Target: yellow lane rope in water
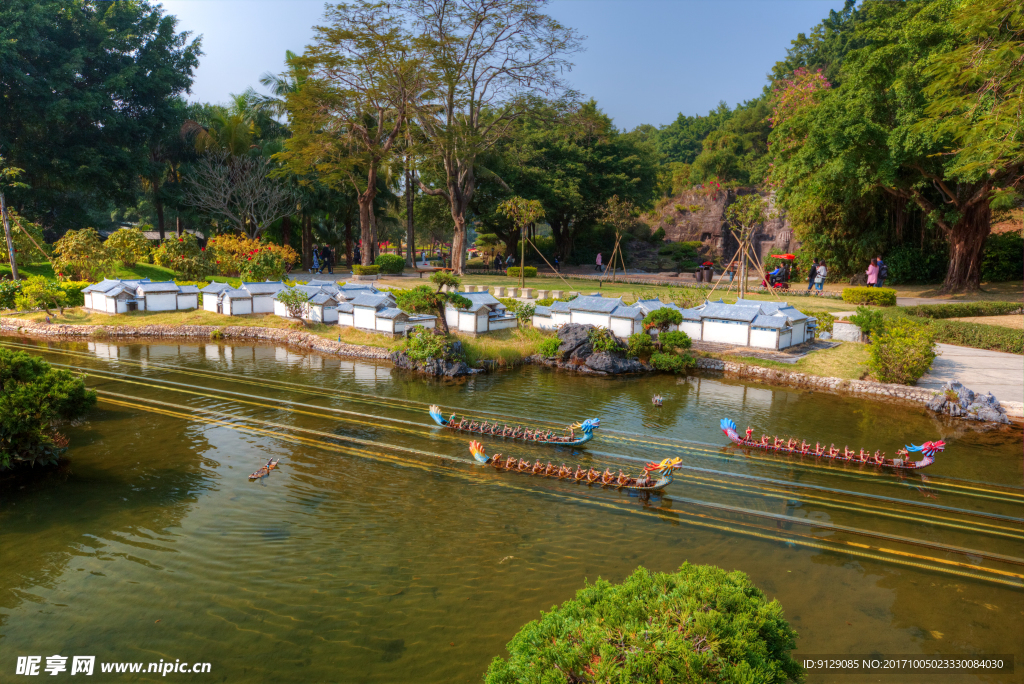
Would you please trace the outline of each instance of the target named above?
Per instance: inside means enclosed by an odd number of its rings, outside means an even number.
[[[371,400],[357,393],[328,388],[313,389],[307,386],[276,380],[264,380],[256,381],[217,371],[199,371],[178,365],[155,362],[144,362],[117,358],[116,362],[145,368],[150,367],[171,369],[180,374],[217,379],[224,379],[236,383],[263,387],[274,385],[288,388],[298,392],[319,396],[346,396],[355,401],[371,405],[392,407],[404,410],[418,410],[428,405],[422,402],[397,398],[382,401],[378,398]],[[820,465],[794,462],[789,460],[760,457],[747,454],[744,459],[758,461],[776,467],[823,471],[831,474],[854,479],[877,480],[887,484],[901,484],[892,480],[892,475],[884,472],[873,472],[849,473],[830,465]],[[693,452],[700,452],[718,460],[730,460],[718,451],[701,448],[694,443],[667,438],[657,441],[625,436],[632,434],[605,428],[602,433],[613,440],[643,444],[667,450],[683,447]],[[944,487],[1002,494],[1024,500],[1024,493],[1018,494],[1012,491],[991,490],[971,485],[962,485],[949,481],[957,478],[930,477],[927,487]],[[23,348],[86,358],[92,360],[102,360],[92,354],[61,349],[43,348],[11,342],[6,344]],[[529,425],[545,425],[561,427],[559,423],[534,418],[524,419],[513,416],[503,416]],[[501,415],[494,412],[472,409],[470,414],[460,407],[441,406],[449,410],[463,411],[462,415],[473,418],[483,415]],[[990,482],[989,486],[1004,487]],[[1006,485],[1009,490],[1018,489]]]
[[[823,541],[804,538],[793,538],[712,524],[705,521],[688,519],[684,516],[701,516],[691,513],[672,510],[671,515],[638,510],[607,502],[541,490],[528,489],[498,481],[491,481],[493,485],[533,494],[539,493],[575,502],[582,502],[622,512],[645,515],[706,528],[844,554],[989,582],[1019,588],[1024,588],[1020,582],[941,566],[933,566],[900,558],[892,558],[849,548],[838,548]],[[437,462],[433,466],[420,462],[411,462],[379,453],[347,448],[337,445],[249,426],[233,424],[226,421],[200,417],[175,411],[114,400],[107,397],[101,397],[102,401],[130,409],[147,411],[194,422],[203,422],[235,430],[245,431],[272,436],[287,442],[306,444],[317,448],[340,452],[363,458],[413,467],[425,471],[436,470]],[[896,551],[894,555],[935,562],[943,560],[909,553]],[[444,468],[464,480],[479,482],[479,478],[469,477],[465,472]],[[445,460],[467,463],[461,459],[438,455]],[[982,572],[991,572],[991,569],[968,565]],[[869,545],[854,545],[861,549],[872,549]],[[729,521],[733,524],[744,525],[737,521]]]
[[[919,546],[1012,564],[1024,565],[1024,560],[1002,555],[938,543],[864,530],[857,528],[754,510],[733,506],[673,496],[673,500],[686,504],[743,515],[766,518],[801,525],[809,525],[857,535],[878,538],[893,542]],[[213,416],[257,423],[276,428],[302,432],[322,437],[339,439],[369,446],[377,445],[389,449],[435,458],[441,455],[432,452],[343,436],[312,429],[286,425],[260,419],[238,416],[208,409],[193,409]],[[158,400],[147,399],[100,390],[103,394],[134,401],[140,401],[161,406],[175,406]],[[993,569],[986,568],[990,572],[1001,572]],[[469,462],[461,459],[454,459],[465,463]],[[947,563],[938,558],[937,562]]]
[[[179,374],[214,379],[223,379],[231,382],[262,387],[274,385],[317,396],[346,396],[358,402],[410,411],[423,409],[427,404],[416,400],[391,397],[383,401],[379,396],[372,399],[363,394],[332,388],[314,388],[280,380],[262,380],[256,381],[217,371],[199,371],[180,366],[153,361],[140,361],[119,358],[116,362],[143,368],[149,367],[170,369]],[[747,459],[778,467],[817,470],[855,479],[877,479],[886,483],[893,483],[891,473],[866,471],[858,473],[850,473],[839,469],[834,465],[818,465],[746,455]],[[602,433],[613,440],[635,442],[670,450],[682,446],[691,451],[708,454],[712,458],[723,459],[719,452],[698,447],[698,442],[689,442],[662,436],[662,441],[626,436],[634,434],[605,428]],[[965,489],[1020,498],[1024,502],[1024,493],[1019,493],[1014,486],[986,483],[990,486],[1005,487],[1010,490],[993,490],[971,484],[956,484],[957,478],[931,476],[927,485]],[[45,348],[44,351],[83,357],[93,360],[102,360],[92,354],[64,349]],[[471,418],[488,415],[502,416],[498,413],[475,410],[465,410],[458,407],[445,407],[441,409],[463,412],[472,411],[463,415]],[[562,427],[559,422],[503,416],[521,423]],[[11,342],[6,344],[40,351],[40,347]]]
[[[256,402],[227,398],[214,394],[152,384],[134,380],[128,380],[124,375],[106,371],[93,371],[86,374],[117,382],[147,387],[159,390],[167,390],[226,401],[251,405],[272,410],[282,410],[304,415],[330,420],[338,418],[321,414]],[[400,421],[406,424],[412,425],[417,429],[398,428],[394,429],[407,433],[424,436],[430,435],[432,430],[435,437],[439,435],[449,441],[461,442],[465,439],[450,431],[444,431],[438,432],[430,425]],[[342,413],[351,414],[351,412],[281,400],[283,402],[320,410],[336,411]],[[858,495],[843,490],[830,490],[842,494],[849,494]],[[219,391],[240,396],[254,396],[230,392],[222,390]],[[170,381],[156,380],[158,382],[181,385]],[[363,418],[373,418],[364,414],[355,414]],[[962,511],[971,515],[972,511]],[[345,419],[351,422],[358,422],[351,419]],[[620,460],[627,457],[617,456]],[[108,374],[115,377],[106,378]],[[899,500],[891,500],[901,503]]]

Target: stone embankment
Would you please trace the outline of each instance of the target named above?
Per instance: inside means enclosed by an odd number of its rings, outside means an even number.
[[[23,333],[28,335],[63,338],[160,338],[221,339],[280,343],[336,355],[375,360],[389,360],[390,353],[388,349],[361,345],[352,345],[323,338],[306,331],[248,326],[154,325],[140,326],[48,324],[12,318],[0,318],[0,331]]]

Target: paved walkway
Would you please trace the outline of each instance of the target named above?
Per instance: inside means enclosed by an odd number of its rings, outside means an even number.
[[[916,383],[919,388],[938,389],[947,381],[957,380],[977,393],[991,392],[1002,402],[1024,402],[1024,356],[1015,354],[970,348],[938,343],[936,347],[937,356],[928,372]]]

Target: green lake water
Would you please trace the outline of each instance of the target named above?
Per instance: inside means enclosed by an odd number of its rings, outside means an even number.
[[[1024,501],[1021,430],[945,422],[921,408],[704,377],[586,378],[530,367],[453,382],[427,381],[389,367],[278,347],[191,343],[125,344],[105,341],[48,343],[4,336],[0,344],[31,349],[51,362],[89,373],[86,383],[102,392],[98,408],[80,424],[66,429],[72,445],[66,469],[0,489],[0,682],[30,680],[13,676],[18,655],[95,655],[98,661],[210,661],[211,674],[98,674],[86,682],[476,682],[518,629],[598,576],[618,582],[639,566],[668,572],[688,561],[744,571],[769,597],[778,599],[800,637],[798,654],[1016,655],[1016,674],[912,676],[912,682],[1024,682]],[[648,499],[479,466],[469,457],[468,437],[441,430],[426,415],[431,402],[463,415],[560,424],[599,416],[602,425],[591,442],[574,451],[483,438],[489,452],[636,472],[647,461],[679,455],[686,466],[663,496]],[[796,460],[729,447],[717,424],[724,416],[763,432],[894,452],[902,444],[944,438],[948,448],[928,470],[900,477],[871,468]],[[907,681],[897,676],[811,675],[809,682]],[[251,483],[246,476],[272,457],[282,463],[268,478]],[[650,404],[654,393],[664,395],[663,408]]]

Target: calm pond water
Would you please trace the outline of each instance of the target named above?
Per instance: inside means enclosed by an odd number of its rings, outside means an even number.
[[[0,344],[35,350],[51,362],[87,372],[89,385],[101,391],[100,407],[82,424],[67,430],[73,445],[67,470],[0,491],[0,681],[10,681],[17,655],[95,655],[98,661],[206,661],[211,674],[105,675],[92,681],[365,682],[475,682],[521,626],[599,576],[617,582],[639,566],[671,572],[685,561],[741,570],[782,606],[799,635],[799,654],[1017,655],[1017,674],[926,676],[927,682],[1024,681],[1024,547],[1021,430],[944,423],[922,409],[710,378],[594,379],[529,368],[449,383],[425,381],[389,367],[276,347],[164,342],[150,345],[95,342],[46,343],[5,336]],[[484,439],[489,451],[636,471],[645,461],[680,455],[686,465],[664,496],[648,499],[475,466],[467,451],[468,438],[439,430],[426,415],[430,403],[476,416],[547,420],[559,424],[599,416],[603,425],[592,442],[574,451]],[[729,448],[717,425],[723,416],[762,431],[892,452],[904,443],[943,438],[949,446],[926,474],[900,478],[867,468],[802,462]],[[282,463],[269,477],[253,484],[246,477],[271,457]],[[813,681],[879,681],[879,676],[812,677]],[[665,396],[662,409],[650,405],[655,392]]]

